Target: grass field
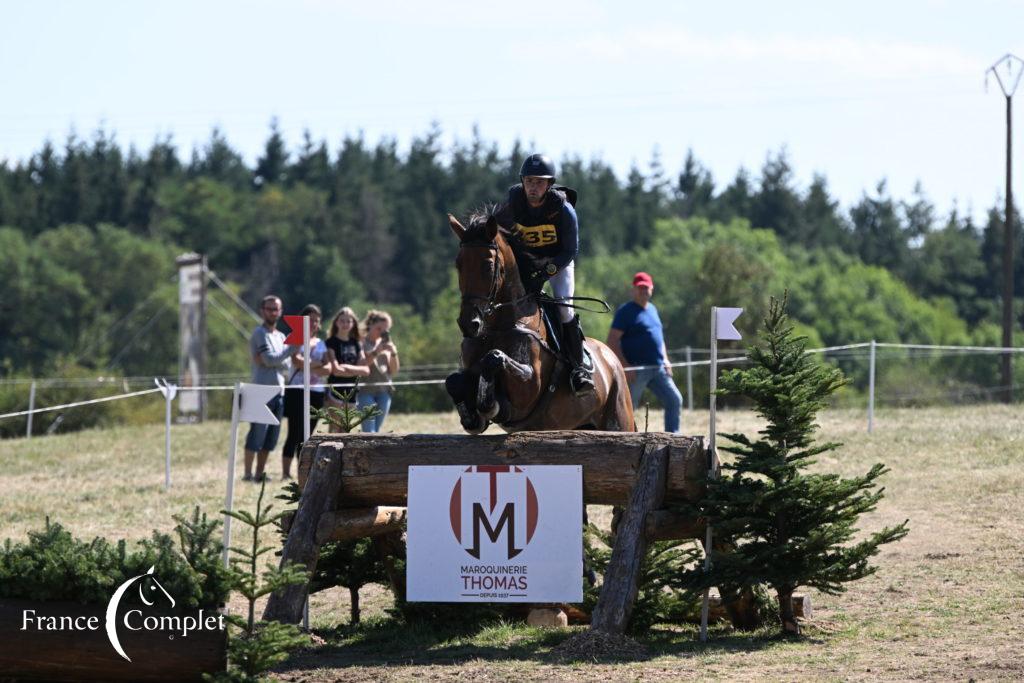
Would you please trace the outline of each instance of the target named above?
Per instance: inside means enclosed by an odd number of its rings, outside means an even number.
[[[326,591],[313,597],[313,625],[325,644],[295,655],[278,670],[278,677],[294,681],[439,679],[444,680],[675,680],[686,678],[729,680],[1022,680],[1024,673],[1024,410],[1019,405],[883,411],[876,415],[875,433],[867,435],[863,411],[833,411],[822,414],[822,437],[843,442],[844,448],[821,459],[818,468],[849,475],[865,472],[873,462],[885,462],[893,471],[885,477],[886,497],[861,527],[870,530],[910,518],[910,536],[883,549],[876,562],[880,570],[839,597],[810,592],[815,612],[801,641],[781,640],[768,631],[744,635],[719,626],[706,646],[698,644],[694,626],[655,628],[641,639],[653,655],[648,660],[610,664],[555,664],[548,652],[574,630],[541,631],[518,624],[492,624],[482,629],[400,628],[382,616],[389,594],[371,585],[364,596],[365,627],[349,629],[347,591]],[[187,512],[196,504],[213,514],[223,506],[229,429],[224,422],[173,428],[173,488],[163,492],[163,429],[160,425],[113,429],[0,443],[0,537],[20,539],[50,516],[81,536],[144,538],[152,529],[171,530],[172,514]],[[458,432],[454,415],[392,416],[387,427],[400,432]],[[754,432],[760,425],[750,412],[724,412],[719,415],[720,430]],[[684,432],[705,432],[707,414],[684,414]],[[251,507],[257,488],[237,482],[236,505]],[[279,485],[279,457],[272,460],[273,487]],[[661,415],[652,414],[652,426],[661,425]]]

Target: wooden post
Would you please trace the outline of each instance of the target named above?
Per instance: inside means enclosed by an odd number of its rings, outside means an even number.
[[[343,455],[340,449],[336,451],[319,451],[303,493],[284,547],[281,563],[295,563],[304,565],[307,573],[311,575],[315,570],[319,555],[319,546],[316,539],[318,526],[324,513],[335,509],[339,496]],[[289,586],[271,595],[264,613],[264,619],[296,624],[302,620],[309,583]]]
[[[641,567],[646,552],[647,544],[645,529],[648,513],[660,507],[664,499],[665,494],[669,447],[648,444],[644,447],[640,469],[631,494],[629,502],[620,524],[599,599],[592,618],[592,630],[613,634],[622,634],[627,627],[638,591]]]

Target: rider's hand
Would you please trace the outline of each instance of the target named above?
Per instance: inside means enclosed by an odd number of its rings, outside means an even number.
[[[538,292],[542,289],[548,278],[544,272],[540,270],[535,270],[527,275],[523,285],[528,292]]]

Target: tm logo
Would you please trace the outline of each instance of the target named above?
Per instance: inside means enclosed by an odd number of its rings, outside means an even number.
[[[510,466],[492,466],[483,465],[468,467],[457,481],[452,491],[449,510],[451,527],[456,539],[467,553],[477,559],[481,559],[482,531],[492,544],[498,544],[503,533],[505,537],[505,558],[510,560],[520,554],[533,537],[537,527],[538,517],[538,500],[533,484],[521,468]],[[466,493],[471,512],[468,529],[464,529],[463,508],[464,491],[479,491],[483,488],[481,479],[486,479],[486,491],[481,497]],[[469,537],[469,548],[463,540]],[[505,503],[499,506],[499,498]]]
[[[168,600],[171,608],[175,607],[175,601],[153,575],[154,565],[144,574],[131,578],[120,585],[113,594],[106,611],[105,625],[107,636],[116,652],[127,661],[131,662],[120,643],[117,631],[117,614],[121,599],[125,593],[137,581],[140,599],[146,606],[153,606],[156,602],[147,598],[147,592],[156,596],[158,591]],[[134,613],[141,615],[141,610],[131,610],[125,616],[124,623],[130,630],[140,630],[129,625],[129,617]]]

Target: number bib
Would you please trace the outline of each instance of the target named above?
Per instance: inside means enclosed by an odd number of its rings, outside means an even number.
[[[531,226],[523,226],[517,223],[515,227],[515,231],[521,238],[524,245],[531,248],[547,246],[558,243],[557,231],[554,225],[550,224],[546,224]]]

